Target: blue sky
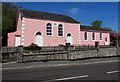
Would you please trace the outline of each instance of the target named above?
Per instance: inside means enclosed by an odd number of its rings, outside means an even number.
[[[46,12],[60,14],[67,15],[75,19],[81,23],[81,25],[85,25],[89,26],[91,25],[90,23],[96,20],[100,20],[103,21],[103,25],[101,26],[106,27],[108,27],[114,30],[118,31],[118,3],[116,2],[18,2],[15,4],[24,7],[22,8],[33,10]]]

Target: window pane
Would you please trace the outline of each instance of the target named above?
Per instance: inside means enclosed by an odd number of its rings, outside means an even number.
[[[60,24],[58,26],[58,36],[63,36],[63,26],[64,25]]]
[[[85,32],[84,37],[86,41],[87,39],[87,32]]]
[[[95,40],[95,33],[92,34],[93,40]]]
[[[46,34],[48,35],[52,35],[52,26],[49,22],[46,27]]]

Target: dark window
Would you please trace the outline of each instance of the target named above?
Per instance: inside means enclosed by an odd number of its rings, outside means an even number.
[[[63,36],[63,26],[64,25],[60,24],[58,26],[58,36]]]
[[[36,35],[41,35],[41,32],[37,32]]]
[[[102,33],[100,33],[100,40],[102,40]]]
[[[87,40],[87,32],[85,32],[84,35],[84,39]]]
[[[50,23],[49,22],[46,26],[46,35],[52,35],[52,24]]]
[[[69,34],[68,32],[67,36],[71,36],[70,32]]]
[[[95,40],[95,33],[92,33],[92,39]]]
[[[106,43],[107,42],[107,38],[105,38]]]

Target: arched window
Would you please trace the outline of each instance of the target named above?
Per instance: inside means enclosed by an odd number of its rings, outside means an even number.
[[[100,33],[100,40],[102,40],[102,33]]]
[[[46,26],[46,35],[52,35],[52,24],[50,23],[49,22]]]
[[[36,35],[42,35],[42,33],[41,32],[37,32]]]
[[[63,36],[63,26],[64,25],[60,24],[58,26],[58,36]]]
[[[92,39],[95,40],[95,33],[92,33]]]
[[[69,33],[66,35],[70,37],[72,35]]]
[[[87,32],[85,32],[84,35],[84,39],[87,40]]]

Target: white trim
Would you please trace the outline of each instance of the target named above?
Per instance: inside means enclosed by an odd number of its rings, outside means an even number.
[[[34,31],[34,36],[35,36],[37,32],[40,32],[43,37],[43,33],[41,31],[36,31],[35,33]]]
[[[63,36],[59,36],[58,33],[58,29],[60,24],[58,24],[57,27],[57,33],[58,37],[64,37],[64,26],[65,25],[61,24],[63,27],[62,26],[63,30]]]
[[[24,45],[24,42],[22,42],[21,45]]]
[[[22,22],[25,22],[25,20],[22,20]]]
[[[22,17],[22,20],[26,19],[24,18],[26,17]]]
[[[24,41],[23,37],[21,40]]]
[[[22,31],[23,30],[26,28],[22,27]]]
[[[25,31],[22,31],[22,33],[25,33]]]
[[[73,38],[73,35],[69,32],[67,32],[66,35],[67,38],[67,34],[70,33]]]
[[[23,24],[22,22],[22,26],[25,26],[24,22]]]
[[[53,30],[53,23],[49,22],[48,21],[45,25],[45,35],[49,37],[54,35],[53,34],[54,33]],[[46,28],[48,23],[50,23],[52,25],[52,35],[47,35],[47,28]]]
[[[58,22],[54,22],[53,21],[53,26],[57,26],[58,26]],[[55,25],[54,25],[55,23],[57,24]]]
[[[81,42],[78,43],[81,44]]]
[[[24,37],[24,35],[21,35],[21,37]]]

